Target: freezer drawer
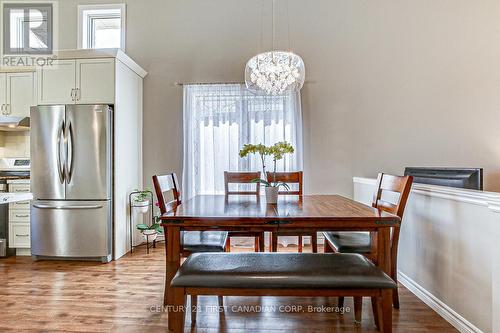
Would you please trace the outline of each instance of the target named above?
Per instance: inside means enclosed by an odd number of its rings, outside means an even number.
[[[34,201],[31,208],[31,255],[42,257],[58,257],[87,259],[92,258],[108,261],[111,257],[112,228],[111,223],[111,201]]]

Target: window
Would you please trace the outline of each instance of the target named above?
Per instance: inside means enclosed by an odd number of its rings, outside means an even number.
[[[289,141],[296,149],[294,154],[288,155],[278,163],[278,171],[302,170],[301,128],[302,122],[300,100],[300,94],[296,93],[285,96],[272,96],[254,95],[246,89],[245,85],[237,84],[212,84],[208,85],[184,85],[184,137],[183,200],[198,194],[224,194],[224,171],[261,171],[261,163],[258,156],[250,156],[246,158],[239,158],[239,150],[246,143],[262,143],[268,145],[281,141]]]
[[[110,5],[82,5],[78,6],[79,13],[78,26],[79,30],[78,35],[78,47],[83,49],[100,48],[118,48],[125,49],[125,19],[126,15],[125,8],[125,4],[114,4]]]
[[[5,2],[2,7],[3,15],[3,53],[8,55],[31,54],[48,54],[52,53],[53,47],[53,3],[15,3]]]

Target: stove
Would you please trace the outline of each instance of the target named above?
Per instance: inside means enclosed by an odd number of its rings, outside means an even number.
[[[28,158],[0,158],[0,171],[30,171],[30,159]]]
[[[30,160],[27,158],[0,158],[0,183],[4,183],[8,180],[23,179],[30,179]]]

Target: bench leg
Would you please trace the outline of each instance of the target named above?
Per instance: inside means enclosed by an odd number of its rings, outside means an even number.
[[[392,290],[390,289],[383,289],[382,291],[381,304],[381,310],[382,314],[380,318],[378,319],[382,319],[380,325],[382,329],[381,331],[384,333],[392,333]]]
[[[231,248],[231,238],[229,237],[228,236],[225,247],[225,252],[230,252]]]
[[[298,236],[298,252],[301,253],[302,253],[303,247],[303,238],[302,236]]]
[[[374,322],[377,329],[378,330],[380,330],[379,319],[380,314],[379,311],[378,305],[378,301],[377,297],[371,297],[372,313],[373,311]]]
[[[361,324],[362,314],[362,304],[363,298],[361,297],[354,297],[354,310],[355,320],[355,324]]]
[[[184,333],[184,316],[185,314],[184,309],[186,297],[184,288],[173,288],[173,303],[174,307],[173,311],[169,311],[171,327],[170,327],[174,333]]]

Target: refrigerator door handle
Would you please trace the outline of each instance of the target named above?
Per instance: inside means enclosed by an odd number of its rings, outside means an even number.
[[[67,132],[66,137],[67,135],[67,153],[66,160],[67,180],[68,185],[71,181],[73,173],[74,167],[73,169],[74,148],[73,132],[73,128],[71,122],[70,122],[68,126]]]
[[[62,144],[64,148],[64,129],[65,125],[63,120],[60,128],[59,129],[57,137],[57,165],[59,178],[61,183],[64,183],[65,177],[65,171],[64,162],[61,157],[61,153],[64,149],[61,149]]]
[[[42,209],[59,209],[68,210],[87,209],[99,209],[103,208],[103,205],[85,205],[65,206],[57,206],[41,204],[33,204],[34,209],[35,208]]]

